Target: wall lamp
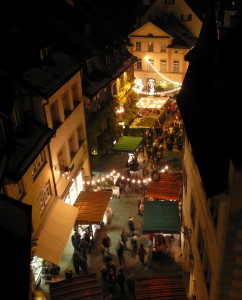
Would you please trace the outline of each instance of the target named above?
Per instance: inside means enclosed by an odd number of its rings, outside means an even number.
[[[62,167],[64,166],[60,167],[59,165],[53,165],[53,170],[57,172],[56,173],[60,175],[60,173],[63,178],[65,175],[66,179],[69,179],[70,177],[70,175],[74,168],[74,164],[72,164],[71,167],[66,166]]]

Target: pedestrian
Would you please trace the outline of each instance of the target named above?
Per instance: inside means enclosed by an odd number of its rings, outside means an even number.
[[[126,230],[123,228],[120,235],[121,236],[121,240],[123,244],[123,248],[126,249],[127,249],[127,246],[128,234],[127,230]]]
[[[123,250],[124,250],[123,244],[121,242],[118,244],[117,251],[117,255],[119,260],[119,264],[122,265],[124,262]]]
[[[74,234],[71,236],[71,240],[74,250],[74,251],[78,251],[79,249],[79,242],[76,236]]]
[[[124,294],[125,292],[125,285],[126,279],[122,268],[121,268],[118,273],[117,278],[117,282],[121,290],[121,293]]]
[[[137,204],[138,216],[140,216],[140,209],[141,199],[139,196],[137,199]]]
[[[102,244],[109,253],[109,251],[111,241],[109,236],[106,234],[105,234],[102,240]]]
[[[140,261],[142,264],[142,265],[146,264],[144,263],[145,257],[147,254],[146,249],[145,249],[143,244],[141,243],[139,248],[138,253],[140,260]]]
[[[137,253],[138,245],[138,239],[137,235],[133,235],[131,239],[131,252],[132,256],[136,257]]]
[[[108,272],[111,268],[113,271],[113,273],[116,279],[116,268],[117,270],[116,265],[111,261],[113,260],[109,261],[107,268]]]
[[[86,259],[85,259],[81,257],[80,258],[80,264],[82,271],[86,274],[88,274],[87,266],[87,262]]]
[[[112,269],[109,269],[107,274],[106,281],[107,289],[110,293],[114,295],[116,290],[116,275],[115,277],[114,273]]]
[[[81,254],[83,259],[87,260],[87,253],[89,248],[89,244],[85,238],[86,237],[83,237],[80,242],[79,247],[79,251]]]
[[[135,275],[133,272],[128,276],[127,280],[127,284],[128,290],[132,295],[134,300],[135,298],[136,300],[135,289]]]
[[[144,202],[145,201],[141,200],[139,208],[140,216],[143,216],[144,210]]]
[[[135,228],[135,226],[133,217],[130,217],[128,221],[129,233],[129,234],[132,238]]]
[[[72,259],[74,268],[75,270],[75,272],[77,275],[80,274],[80,271],[79,267],[81,263],[81,259],[79,253],[80,252],[74,251]]]

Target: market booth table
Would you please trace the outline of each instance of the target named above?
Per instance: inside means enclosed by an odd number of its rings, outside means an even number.
[[[136,151],[141,143],[142,143],[143,139],[143,137],[131,136],[122,136],[116,144],[114,145],[113,150],[116,151],[128,152],[133,153],[131,152],[136,152]]]

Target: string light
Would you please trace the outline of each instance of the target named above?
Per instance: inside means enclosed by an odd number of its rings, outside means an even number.
[[[154,71],[161,77],[165,80],[176,85],[177,85],[181,86],[182,84],[178,82],[173,81],[165,76],[157,70],[149,60],[149,58],[147,55],[145,58],[149,65],[150,66],[151,66]]]
[[[153,180],[149,177],[150,178],[141,179],[139,178],[137,179],[126,177],[122,175],[122,177],[118,172],[117,175],[115,170],[114,169],[111,173],[105,176],[101,176],[101,178],[97,178],[95,181],[94,179],[90,181],[83,181],[82,183],[87,185],[91,185],[93,186],[101,184],[106,184],[111,181],[114,185],[120,175],[122,180],[124,180],[128,182],[130,181],[134,184],[139,184],[144,183],[142,184],[147,184]],[[162,168],[159,172],[162,173],[168,172],[169,171],[169,167],[167,164],[166,166]]]

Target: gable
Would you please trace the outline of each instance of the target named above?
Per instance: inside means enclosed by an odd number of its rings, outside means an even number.
[[[168,33],[161,29],[157,26],[155,25],[151,22],[147,22],[147,23],[129,35],[129,37],[148,37],[150,33],[151,34],[155,37],[167,37],[172,38]]]

